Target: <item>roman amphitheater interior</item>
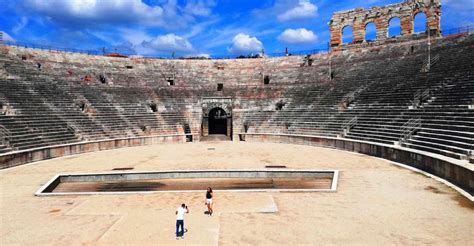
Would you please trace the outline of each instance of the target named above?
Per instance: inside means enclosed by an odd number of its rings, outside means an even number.
[[[411,1],[368,9],[360,8],[334,13],[329,25],[331,36],[329,51],[314,54],[234,59],[167,59],[136,57],[113,57],[9,45],[0,45],[0,212],[1,218],[0,241],[4,244],[124,244],[133,245],[182,243],[174,239],[174,209],[185,200],[191,206],[186,243],[195,244],[357,244],[436,244],[468,245],[473,239],[474,149],[474,35],[468,30],[445,35],[440,28],[440,1]],[[339,170],[337,192],[250,191],[246,192],[216,191],[216,215],[209,219],[202,214],[201,192],[159,192],[100,195],[35,196],[35,192],[57,174],[176,170],[273,170],[300,169]],[[421,11],[427,15],[426,32],[414,33],[413,16]],[[401,36],[388,38],[388,23],[391,18],[401,18]],[[369,42],[365,38],[365,26],[372,21],[377,28],[377,39]],[[353,27],[353,42],[343,43],[341,30],[347,26]]]

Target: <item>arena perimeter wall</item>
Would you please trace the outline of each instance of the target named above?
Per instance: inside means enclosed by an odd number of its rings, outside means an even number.
[[[472,196],[474,193],[474,171],[467,164],[464,166],[450,161],[445,157],[437,157],[432,154],[386,145],[360,141],[338,138],[298,135],[276,134],[252,134],[246,133],[239,136],[234,136],[234,142],[244,138],[246,142],[264,142],[296,144],[331,148],[359,153],[367,155],[381,158],[404,164],[431,174],[446,180],[464,190]],[[118,148],[151,145],[163,143],[186,143],[186,135],[163,135],[161,136],[156,136],[132,138],[116,139],[51,146],[47,147],[16,152],[0,155],[0,169],[2,169],[38,161],[84,153]]]
[[[283,143],[305,145],[330,148],[354,152],[385,159],[410,166],[446,180],[467,192],[472,196],[474,195],[474,172],[467,162],[465,166],[450,161],[445,157],[436,157],[435,154],[419,151],[393,146],[375,143],[339,138],[312,136],[280,134],[248,133],[246,134],[240,134],[240,138],[248,142],[260,142]],[[239,137],[234,137],[235,141]]]
[[[150,145],[162,143],[173,143],[186,142],[186,134],[181,135],[163,135],[131,138],[113,139],[89,142],[84,142],[61,145],[50,146],[27,150],[8,153],[0,155],[0,169],[2,169],[38,161],[61,157],[78,154],[126,147],[130,147]]]

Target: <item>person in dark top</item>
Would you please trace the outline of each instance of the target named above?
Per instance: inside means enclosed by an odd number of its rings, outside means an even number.
[[[208,214],[211,215],[212,215],[213,211],[212,206],[213,202],[212,200],[213,196],[213,192],[211,187],[208,187],[206,194],[206,200],[205,204],[207,205],[208,210]]]

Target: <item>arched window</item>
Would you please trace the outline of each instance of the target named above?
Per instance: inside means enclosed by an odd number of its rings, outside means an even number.
[[[414,31],[415,33],[419,33],[426,32],[427,20],[425,13],[421,12],[420,12],[416,14],[414,18]]]
[[[366,25],[365,30],[365,40],[368,41],[372,41],[376,40],[376,26],[374,22],[370,22]]]
[[[401,31],[400,18],[396,17],[393,17],[389,22],[389,37],[396,37],[401,35]]]
[[[345,26],[342,30],[342,40],[343,44],[347,44],[352,42],[353,38],[352,26]]]

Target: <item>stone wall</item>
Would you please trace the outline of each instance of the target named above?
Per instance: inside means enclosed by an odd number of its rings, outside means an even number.
[[[414,168],[421,170],[448,181],[453,184],[462,189],[471,195],[474,195],[474,173],[471,167],[459,165],[455,163],[451,162],[444,158],[437,158],[431,154],[423,154],[423,152],[397,148],[393,146],[353,140],[325,137],[296,135],[274,134],[240,134],[246,136],[242,138],[249,142],[264,142],[279,143],[296,144],[331,148],[360,153],[389,160],[407,165]]]
[[[400,18],[401,37],[406,37],[414,34],[414,18],[418,13],[423,12],[426,16],[426,30],[430,30],[430,34],[437,37],[441,32],[440,28],[441,6],[441,0],[406,0],[401,3],[378,7],[373,7],[369,9],[359,8],[334,13],[329,23],[330,33],[330,46],[333,48],[343,45],[342,38],[342,30],[348,26],[352,26],[352,44],[357,44],[365,42],[365,36],[366,26],[370,23],[374,23],[376,27],[376,40],[382,42],[388,39],[388,33],[389,23],[392,18]]]
[[[416,46],[422,48],[427,45],[420,40],[410,44],[406,42],[376,47],[361,52],[347,53],[332,52],[330,55],[326,53],[311,55],[311,66],[307,65],[306,56],[295,56],[249,59],[197,60],[175,59],[171,60],[161,59],[133,58],[116,58],[73,53],[59,52],[10,46],[1,46],[0,52],[10,57],[28,57],[23,62],[34,69],[37,63],[42,63],[42,71],[54,77],[66,80],[76,85],[98,85],[103,86],[99,79],[100,75],[105,75],[107,86],[144,87],[162,88],[180,92],[177,90],[199,90],[203,96],[233,96],[237,91],[235,87],[247,87],[251,95],[251,87],[296,86],[306,84],[318,84],[332,82],[328,79],[331,69],[345,70],[344,65],[350,58],[354,63],[358,58],[365,59],[386,59],[387,55],[401,54],[397,50],[407,51],[400,46]],[[432,39],[433,47],[438,43],[447,43],[439,39]],[[223,88],[222,92],[217,92],[217,83],[223,83]],[[338,39],[337,45],[340,45],[340,33],[343,26],[339,24]],[[92,76],[90,82],[79,79],[88,75]],[[264,76],[269,76],[269,85],[264,85]],[[167,79],[174,79],[174,86],[169,86]],[[246,95],[239,95],[240,99]],[[278,91],[273,88],[274,93]]]
[[[118,148],[139,146],[152,145],[162,143],[186,143],[186,135],[162,135],[164,136],[141,137],[133,138],[113,139],[89,142],[84,142],[71,144],[59,145],[9,153],[0,155],[0,169],[8,168],[28,163],[66,156],[91,152]]]

